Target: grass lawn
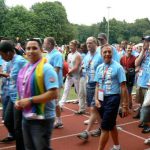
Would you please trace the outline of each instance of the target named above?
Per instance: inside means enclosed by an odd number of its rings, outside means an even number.
[[[68,96],[67,100],[72,100],[77,99],[77,94],[75,92],[75,88],[73,87],[72,86]],[[61,98],[63,93],[63,89],[62,87],[61,93],[61,97],[59,98]]]

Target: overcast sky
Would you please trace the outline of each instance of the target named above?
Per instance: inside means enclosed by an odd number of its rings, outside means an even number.
[[[150,0],[57,0],[58,1],[62,2],[62,3],[66,10],[69,22],[78,24],[82,24],[89,25],[103,21],[102,20],[104,16],[106,19],[110,18],[116,18],[116,19],[121,21],[125,20],[128,22],[134,22],[136,19],[147,18],[150,20]],[[51,2],[56,0],[54,0],[6,0],[6,5],[12,7],[12,6],[21,5],[25,6],[26,8],[30,8],[34,3],[38,2],[51,1]],[[107,8],[110,7],[109,9]]]

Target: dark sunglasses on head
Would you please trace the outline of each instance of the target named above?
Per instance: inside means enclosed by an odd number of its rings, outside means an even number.
[[[105,39],[101,38],[98,38],[98,40],[103,41]]]

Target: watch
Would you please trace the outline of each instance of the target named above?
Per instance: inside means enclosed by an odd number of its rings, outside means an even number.
[[[32,105],[33,103],[33,97],[29,97],[29,100]]]

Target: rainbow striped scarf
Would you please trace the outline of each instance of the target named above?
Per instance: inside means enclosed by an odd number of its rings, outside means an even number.
[[[17,82],[18,88],[18,93],[20,94],[19,97],[22,98],[28,98],[30,97],[39,95],[45,92],[44,83],[44,76],[43,69],[44,65],[46,62],[47,61],[46,58],[43,58],[38,61],[38,62],[33,65],[29,73],[25,83],[23,83],[23,81],[25,77],[25,75],[31,64],[29,62],[19,73]],[[27,107],[23,110],[23,114],[25,118],[34,119],[44,119],[45,117],[45,103],[41,103],[37,104],[33,104]],[[24,89],[24,91],[21,90]]]

